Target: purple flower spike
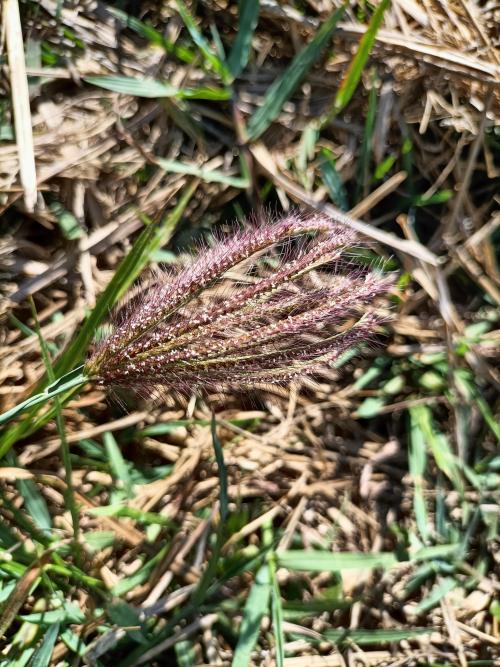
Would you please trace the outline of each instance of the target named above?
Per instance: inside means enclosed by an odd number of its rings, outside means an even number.
[[[111,334],[99,344],[84,368],[87,375],[103,386],[127,386],[149,393],[158,386],[180,393],[229,387],[244,388],[270,383],[284,383],[299,376],[317,373],[337,360],[348,349],[373,337],[380,320],[369,307],[377,296],[387,291],[393,282],[371,271],[354,267],[345,257],[347,249],[357,243],[356,234],[323,215],[303,216],[292,214],[279,221],[248,227],[230,236],[217,239],[210,248],[202,250],[188,267],[173,273],[160,272],[121,312]]]

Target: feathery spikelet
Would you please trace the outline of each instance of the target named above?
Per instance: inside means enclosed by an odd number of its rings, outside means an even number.
[[[343,257],[347,248],[357,243],[355,233],[322,215],[303,217],[292,214],[279,221],[246,228],[230,236],[216,240],[212,247],[201,251],[188,267],[173,274],[160,274],[124,309],[110,335],[98,345],[85,367],[86,374],[102,386],[125,386],[148,392],[159,386],[178,392],[229,387],[245,388],[264,383],[284,383],[298,376],[315,373],[327,367],[349,348],[372,337],[379,320],[369,308],[375,297],[388,289],[391,281],[367,270],[352,267]]]

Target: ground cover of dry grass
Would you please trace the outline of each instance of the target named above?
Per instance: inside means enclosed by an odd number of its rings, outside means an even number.
[[[499,8],[491,1],[395,0],[378,5],[328,0],[233,2],[223,0],[101,3],[42,0],[19,3],[4,0],[0,167],[0,409],[5,412],[47,384],[47,365],[57,378],[80,365],[109,309],[150,265],[174,263],[214,229],[230,230],[235,221],[291,209],[323,210],[365,233],[366,246],[358,259],[395,273],[396,288],[379,306],[388,319],[378,345],[313,381],[240,395],[210,397],[217,416],[200,397],[169,397],[159,406],[124,393],[117,402],[90,386],[33,408],[2,428],[0,441],[0,665],[283,665],[290,667],[377,665],[495,665],[500,658],[499,547],[498,367],[500,103]]]

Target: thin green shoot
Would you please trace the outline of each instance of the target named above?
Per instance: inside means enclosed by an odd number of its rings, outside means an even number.
[[[66,436],[66,430],[59,396],[55,395],[53,399],[54,403],[56,423],[58,433],[61,443],[60,448],[65,474],[66,489],[64,494],[65,500],[71,514],[73,530],[73,545],[75,560],[77,564],[81,561],[81,550],[79,544],[80,525],[78,509],[75,496],[75,492],[72,477],[73,473],[69,446]],[[35,325],[35,329],[40,345],[42,356],[49,382],[55,383],[55,376],[53,367],[45,340],[42,334],[34,301],[30,298],[30,306]]]

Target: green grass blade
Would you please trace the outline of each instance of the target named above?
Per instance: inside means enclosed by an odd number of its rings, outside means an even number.
[[[445,189],[435,192],[432,196],[426,197],[422,195],[415,195],[411,200],[411,205],[417,207],[421,207],[445,203],[451,199],[454,195],[453,190]]]
[[[253,572],[262,565],[267,553],[263,549],[256,554],[250,555],[237,565],[227,568],[220,577],[211,584],[206,593],[207,599],[220,590],[222,584],[239,575],[243,572]],[[181,620],[188,618],[194,614],[198,614],[200,610],[199,600],[193,599],[184,607],[179,609],[167,623],[157,634],[150,638],[147,648],[151,648],[170,636]],[[122,667],[133,667],[140,659],[141,655],[144,651],[144,647],[132,651],[127,657],[122,659]],[[219,611],[220,602],[216,602],[214,611]],[[203,607],[207,608],[208,604]]]
[[[333,115],[337,114],[348,104],[354,93],[358,84],[372,48],[378,31],[384,16],[385,11],[390,4],[390,0],[381,0],[372,17],[369,25],[361,40],[356,54],[350,65],[336,94],[333,107]]]
[[[72,565],[65,566],[61,563],[64,562],[58,554],[54,552],[53,558],[60,562],[56,564],[49,564],[46,568],[46,572],[53,572],[64,577],[65,577],[84,585],[85,587],[92,588],[96,591],[101,591],[104,587],[102,580],[96,578],[88,575],[78,568]]]
[[[193,667],[196,663],[196,653],[195,648],[193,642],[189,639],[185,639],[187,640],[177,642],[174,647],[174,651],[175,650],[178,667]]]
[[[79,512],[76,503],[72,478],[72,466],[69,447],[66,437],[66,429],[59,397],[55,395],[54,400],[54,405],[57,429],[60,440],[60,450],[65,472],[66,488],[64,494],[66,505],[70,511],[73,527],[73,545],[76,559],[79,560],[80,556],[80,546],[78,542],[79,532]],[[55,375],[47,344],[42,334],[34,302],[30,297],[30,305],[33,318],[35,322],[35,331],[39,341],[43,360],[50,383],[55,383]]]
[[[125,461],[114,437],[110,431],[103,434],[103,440],[104,444],[112,471],[117,482],[117,487],[123,489],[127,498],[132,498],[134,494],[133,493],[132,482],[130,476],[128,467]]]
[[[309,70],[316,61],[327,44],[347,6],[343,5],[328,18],[321,26],[313,39],[297,54],[288,68],[270,87],[267,93],[263,104],[250,119],[247,127],[249,140],[253,141],[260,137],[263,133],[279,115],[284,103],[288,100]]]
[[[227,90],[204,86],[197,88],[191,88],[181,89],[171,85],[167,82],[163,82],[153,79],[141,79],[125,76],[94,76],[83,78],[87,83],[115,92],[145,98],[154,98],[205,99],[218,101],[230,99],[230,92]]]
[[[134,520],[148,525],[153,524],[164,525],[168,525],[172,522],[166,517],[157,513],[145,511],[137,508],[125,506],[120,503],[116,503],[112,505],[96,507],[88,510],[87,513],[93,516],[102,516],[125,517],[130,518]]]
[[[271,591],[272,597],[272,619],[275,642],[275,659],[276,667],[283,667],[285,658],[285,653],[284,642],[285,642],[283,626],[283,611],[280,590],[276,572],[276,565],[274,560],[272,567],[270,564],[271,572],[271,577],[272,587]]]
[[[229,513],[228,484],[227,470],[225,465],[222,446],[217,434],[215,414],[212,414],[211,430],[216,462],[218,467],[219,481],[220,486],[219,491],[220,512],[221,524],[225,522]]]
[[[34,331],[28,327],[25,323],[21,322],[13,313],[9,313],[8,318],[23,334],[23,335],[27,337],[35,335]]]
[[[298,571],[314,571],[321,572],[325,571],[340,572],[344,570],[357,569],[389,568],[399,561],[393,553],[385,552],[374,554],[370,553],[348,552],[341,552],[333,553],[322,551],[289,550],[276,553],[279,566]]]
[[[457,387],[463,395],[468,397],[469,400],[473,400],[476,404],[484,420],[498,441],[500,441],[500,421],[496,419],[492,412],[490,407],[481,394],[473,379],[473,376],[466,369],[459,369],[454,372],[454,380]]]
[[[71,630],[71,629],[67,627],[60,632],[60,638],[67,647],[80,658],[83,658],[89,647],[86,646],[82,637]]]
[[[425,634],[430,634],[433,630],[428,628],[404,628],[402,629],[397,628],[393,629],[387,629],[365,630],[364,629],[350,630],[337,629],[327,630],[323,633],[326,639],[336,644],[343,644],[353,642],[361,646],[366,645],[377,645],[400,641]]]
[[[382,180],[388,173],[392,168],[396,161],[399,155],[392,153],[384,159],[381,163],[377,165],[373,176],[373,180],[376,181]]]
[[[179,94],[179,89],[172,85],[151,79],[137,79],[133,77],[123,76],[92,76],[90,77],[85,77],[84,81],[91,84],[111,91],[140,97],[151,98],[174,97]]]
[[[162,106],[174,124],[178,126],[184,133],[200,146],[204,146],[204,132],[201,123],[193,117],[188,105],[184,100],[166,99],[162,99]]]
[[[432,454],[437,465],[453,484],[456,490],[462,495],[464,491],[464,482],[459,467],[457,458],[453,452],[446,436],[435,431],[432,421],[432,414],[430,409],[425,405],[411,407],[411,413],[413,417],[418,423],[419,427]]]
[[[376,83],[377,77],[375,72],[372,72],[371,81],[371,86],[368,98],[368,109],[366,113],[363,136],[360,154],[357,167],[356,188],[355,198],[356,202],[360,201],[368,192],[368,186],[370,179],[370,161],[372,150],[377,108],[377,92]]]
[[[29,663],[29,667],[47,667],[50,665],[51,657],[59,632],[59,623],[57,622],[54,624],[49,626],[44,637],[42,644],[35,650]]]
[[[414,489],[414,496],[413,500],[415,516],[418,529],[424,542],[428,542],[430,536],[429,523],[424,493],[424,476],[426,469],[427,462],[425,433],[423,432],[419,418],[418,406],[410,408],[410,434],[409,467],[410,473],[412,477]]]
[[[199,30],[193,17],[183,0],[176,0],[179,13],[193,41],[198,48],[204,59],[207,66],[211,67],[221,78],[223,82],[228,82],[230,78],[229,72],[226,65],[212,49],[207,41]]]
[[[47,402],[54,398],[71,390],[82,387],[87,381],[87,378],[83,375],[82,370],[83,366],[81,366],[61,377],[56,381],[50,384],[44,391],[29,398],[15,406],[8,411],[0,415],[0,425],[6,423],[14,418],[18,415],[36,406]],[[0,458],[5,454],[0,445]]]
[[[224,540],[224,530],[227,517],[229,512],[228,503],[228,482],[227,471],[224,460],[222,445],[217,434],[215,414],[212,414],[211,429],[215,457],[218,469],[219,483],[219,509],[220,519],[217,528],[217,534],[213,550],[205,570],[192,597],[190,604],[195,609],[200,605],[205,598],[210,587],[215,577]]]
[[[197,177],[207,182],[221,183],[238,188],[244,189],[250,186],[250,179],[245,177],[237,177],[226,175],[222,171],[213,169],[208,169],[191,164],[187,164],[179,161],[157,158],[157,164],[167,172],[185,174]]]
[[[124,595],[137,586],[142,584],[147,581],[156,566],[166,555],[168,548],[166,545],[152,558],[143,565],[138,571],[131,575],[122,579],[115,584],[111,590],[113,595],[119,597]]]
[[[222,585],[231,579],[244,573],[252,573],[257,571],[259,567],[263,564],[267,556],[268,548],[264,547],[259,551],[250,553],[242,553],[240,558],[236,559],[236,561],[226,560],[224,571],[220,573],[218,579],[213,582],[207,592],[207,597],[214,595],[219,591]]]
[[[81,623],[85,622],[85,616],[84,614],[76,603],[64,601],[59,608],[53,610],[36,612],[20,615],[20,617],[23,621],[42,625],[46,626],[56,622],[69,623]]]
[[[183,62],[190,63],[195,59],[195,52],[183,46],[178,45],[165,38],[159,31],[146,23],[134,17],[130,16],[123,11],[113,7],[107,7],[107,11],[117,18],[128,28],[132,30],[152,44],[161,48],[166,52],[176,57]]]
[[[178,98],[187,100],[192,99],[216,101],[223,101],[231,99],[231,93],[229,89],[218,88],[209,86],[200,86],[195,88],[186,88],[180,89]]]
[[[311,191],[314,178],[312,173],[307,168],[309,163],[315,158],[316,148],[319,138],[319,132],[316,121],[312,121],[306,125],[302,132],[295,161],[298,176],[303,187],[309,192]]]
[[[184,189],[175,207],[166,215],[162,219],[159,223],[149,222],[147,227],[143,233],[148,232],[146,242],[134,266],[132,265],[132,277],[126,280],[122,280],[122,286],[118,288],[117,295],[114,302],[122,298],[130,286],[149,262],[155,253],[170,241],[183,215],[186,208],[197,188],[198,182],[193,179]]]
[[[28,518],[27,513],[21,510],[6,496],[5,492],[0,491],[0,501],[5,509],[11,514],[15,526],[25,532],[33,541],[37,542],[45,547],[50,547],[51,531],[47,532],[40,532],[33,521]],[[5,526],[0,525],[0,545],[4,548],[8,548],[17,544],[18,537]],[[2,561],[0,558],[0,570],[2,566]]]
[[[46,503],[37,486],[33,480],[19,480],[16,485],[20,493],[24,500],[25,507],[29,515],[39,530],[46,535],[50,535],[52,527],[51,517]]]
[[[239,0],[238,6],[239,10],[238,32],[234,41],[227,62],[228,67],[234,79],[244,70],[248,62],[251,46],[252,37],[258,22],[259,12],[259,0],[253,0],[249,3],[248,0]]]
[[[258,571],[244,607],[238,642],[236,646],[232,663],[232,667],[247,667],[250,663],[252,651],[256,645],[260,630],[262,620],[268,609],[271,590],[270,577],[270,572],[267,564],[261,567]]]
[[[384,398],[379,396],[369,396],[361,403],[359,407],[355,412],[356,418],[369,419],[379,415],[386,402]]]
[[[269,571],[271,590],[271,600],[272,626],[275,642],[275,661],[276,667],[283,667],[284,661],[284,642],[283,619],[283,611],[280,588],[277,575],[277,560],[273,545],[275,541],[272,524],[270,521],[263,528],[263,546],[269,549],[267,557],[267,564]]]
[[[329,150],[324,148],[320,152],[320,170],[323,182],[329,193],[332,203],[339,207],[342,211],[347,212],[350,208],[348,200],[347,192],[340,176],[336,168],[334,156]]]
[[[55,404],[49,407],[39,415],[39,408],[32,408],[26,416],[18,423],[9,428],[2,433],[0,440],[0,459],[9,451],[12,445],[20,439],[36,431],[56,416]],[[62,394],[60,401],[62,406],[78,393],[81,386],[89,380],[82,375],[83,382],[79,383],[77,387]],[[37,405],[41,403],[47,403],[44,393],[37,395]],[[16,412],[22,412],[23,410],[16,410]]]
[[[56,219],[63,235],[68,240],[75,240],[83,236],[83,229],[76,217],[69,211],[58,201],[55,201],[50,204],[49,209]]]
[[[422,561],[443,559],[452,560],[456,557],[460,545],[451,543],[452,544],[442,544],[423,547],[420,548],[412,554],[411,559],[413,561]]]
[[[443,577],[431,590],[428,596],[427,596],[416,605],[415,609],[415,613],[420,614],[426,613],[440,603],[443,597],[451,591],[458,585],[458,581],[452,577]]]
[[[114,545],[116,541],[116,534],[112,531],[94,531],[92,532],[82,533],[82,538],[84,539],[87,546],[92,552],[99,552],[106,548]]]
[[[75,360],[80,361],[93,338],[95,331],[101,322],[107,317],[109,310],[135,280],[148,262],[151,252],[157,249],[155,241],[157,237],[157,230],[155,224],[150,224],[141,233],[135,242],[127,256],[123,259],[110,282],[98,300],[96,305],[90,315],[81,328],[79,333],[54,366],[54,370],[57,376],[69,371]]]
[[[10,596],[13,592],[15,588],[17,583],[15,580],[12,580],[7,583],[2,583],[2,587],[0,591],[0,605],[2,605]]]

